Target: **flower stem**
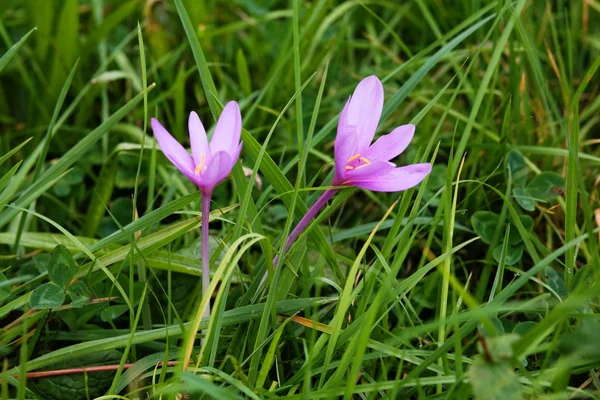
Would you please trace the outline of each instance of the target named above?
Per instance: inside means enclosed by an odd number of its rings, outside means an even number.
[[[202,264],[202,296],[206,295],[210,281],[210,264],[209,241],[209,222],[210,210],[211,192],[205,193],[204,191],[202,194],[202,246],[201,254]],[[205,309],[203,317],[210,317],[210,303],[209,301]]]
[[[307,212],[294,229],[290,234],[286,242],[284,250],[282,256],[286,253],[308,224],[317,214],[320,210],[331,198],[339,189],[328,189],[322,194]],[[273,265],[276,267],[279,260],[279,256],[276,256],[273,261]]]

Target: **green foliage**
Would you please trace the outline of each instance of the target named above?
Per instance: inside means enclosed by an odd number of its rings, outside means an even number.
[[[70,374],[47,377],[36,379],[29,384],[33,390],[42,395],[44,399],[53,400],[85,400],[91,398],[96,398],[102,396],[110,386],[115,373],[114,371],[104,371],[85,374]],[[89,355],[85,357],[72,359],[67,362],[62,362],[52,365],[53,369],[78,368],[107,365],[118,363],[122,355],[121,351],[111,350]]]
[[[521,258],[524,250],[522,246],[516,246],[508,245],[506,248],[506,253],[504,256],[504,264],[512,266],[516,264]],[[496,262],[500,263],[503,257],[503,253],[504,249],[503,249],[502,245],[497,245],[493,250],[493,257]]]
[[[563,277],[558,274],[552,267],[546,267],[544,273],[544,277],[545,281],[554,291],[559,296],[563,298],[568,295],[568,291],[564,281]]]
[[[7,279],[5,275],[4,274],[0,272],[0,302],[4,300],[10,296],[10,292],[8,287],[6,287],[7,285]]]
[[[513,184],[513,190],[514,198],[523,209],[527,211],[534,211],[537,203],[548,203],[564,194],[565,184],[565,179],[557,173],[551,172],[542,172],[537,175],[527,183],[528,168],[523,155],[517,150],[511,150],[507,155],[505,165]]]
[[[499,218],[498,214],[488,211],[478,211],[472,215],[471,219],[471,223],[474,230],[481,238],[482,241],[487,244],[492,244],[493,242],[494,233],[498,225]]]
[[[522,244],[523,239],[520,233],[513,223],[508,222],[508,230],[509,228],[506,249],[502,242],[493,248],[493,257],[496,262],[500,263],[503,258],[503,252],[505,252],[504,261],[504,265],[514,265],[521,259],[524,249]],[[471,222],[473,229],[481,238],[484,243],[492,245],[496,242],[494,240],[497,229],[501,231],[505,230],[505,225],[500,225],[500,216],[495,213],[487,211],[478,211],[471,216]],[[533,227],[533,219],[527,215],[519,215],[520,222],[526,231],[531,231]]]
[[[478,346],[481,354],[474,357],[473,363],[469,369],[468,374],[469,380],[473,387],[475,399],[482,400],[507,399],[511,400],[523,399],[522,386],[518,381],[510,360],[512,356],[512,350],[511,345],[519,337],[515,335],[503,335],[493,338],[483,339]]]
[[[596,360],[600,357],[600,352],[598,348],[596,340],[600,331],[600,324],[596,321],[584,321],[577,327],[576,327],[570,335],[566,335],[562,340],[560,344],[560,348],[562,353],[567,356],[575,355],[582,358]]]
[[[35,27],[22,37],[22,38],[0,57],[0,73],[16,55],[19,50],[29,37],[36,29]]]
[[[66,247],[58,244],[54,249],[51,254],[47,268],[49,277],[55,284],[64,289],[68,288],[77,271],[77,267],[70,253]]]
[[[512,149],[507,153],[505,161],[505,171],[507,180],[510,179],[516,188],[521,188],[525,186],[527,181],[528,168],[524,157],[522,153],[516,149]]]
[[[543,172],[532,179],[527,186],[526,189],[531,196],[539,201],[543,201],[548,202],[560,196],[561,191],[563,191],[565,187],[565,180],[558,174],[551,172]]]
[[[50,309],[58,307],[62,305],[65,299],[65,291],[58,286],[52,283],[46,283],[34,289],[31,295],[30,300],[30,307],[37,309]]]
[[[75,282],[67,288],[67,293],[71,299],[71,303],[74,308],[79,308],[86,304],[91,298],[91,294],[86,285],[81,281]]]
[[[46,283],[34,289],[29,301],[31,307],[35,309],[50,309],[59,307],[64,304],[66,293],[70,297],[72,307],[77,308],[81,307],[87,303],[91,298],[91,294],[84,282],[80,281],[72,282],[78,270],[77,266],[69,250],[64,245],[57,245],[52,251],[46,267],[51,283]]]

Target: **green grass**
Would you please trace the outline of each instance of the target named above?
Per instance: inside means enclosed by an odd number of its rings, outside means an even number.
[[[0,399],[174,398],[184,392],[193,398],[314,399],[324,398],[591,399],[600,397],[599,306],[600,160],[599,133],[600,2],[437,0],[261,1],[176,0],[149,2],[104,0],[49,2],[10,0],[0,4],[0,316]],[[407,123],[417,124],[415,139],[396,163],[432,162],[434,171],[423,184],[401,193],[379,193],[347,188],[339,192],[311,223],[275,269],[271,260],[284,249],[285,238],[331,181],[333,174],[333,146],[339,113],[359,80],[374,73],[384,83],[385,103],[378,135]],[[201,294],[200,194],[165,158],[148,128],[149,117],[156,117],[187,147],[187,114],[197,111],[210,135],[224,103],[238,100],[243,116],[243,152],[230,177],[214,190],[210,219],[211,283],[206,297]],[[45,310],[31,308],[32,291],[51,282],[59,266],[48,263],[56,245],[66,246],[78,267],[72,277],[85,285],[78,305],[74,286],[68,286],[66,299]],[[64,375],[62,369],[97,368]],[[211,319],[200,318],[210,300]]]

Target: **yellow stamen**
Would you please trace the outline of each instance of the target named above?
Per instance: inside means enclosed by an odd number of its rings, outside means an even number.
[[[359,153],[356,154],[349,158],[347,162],[348,162],[348,163],[353,161],[359,158],[360,156],[361,158],[361,154]]]
[[[355,170],[371,164],[371,163],[367,158],[363,157],[362,157],[360,153],[358,153],[349,158],[347,162],[350,163],[358,159],[362,164],[359,165],[355,167],[348,165],[345,168],[346,171]]]
[[[360,165],[353,169],[358,169],[366,166],[371,164],[371,162],[367,159],[363,157],[360,157],[359,159],[363,164]]]
[[[205,155],[203,152],[201,155],[201,160],[199,164],[195,167],[195,175],[199,177],[200,173],[206,170],[206,166],[204,165],[205,161]]]

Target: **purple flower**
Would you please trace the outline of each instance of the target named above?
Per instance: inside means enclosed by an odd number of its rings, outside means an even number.
[[[377,77],[371,76],[361,81],[345,106],[339,120],[335,145],[335,175],[332,185],[337,186],[354,186],[374,191],[389,192],[402,191],[413,187],[420,183],[431,171],[430,163],[415,164],[402,167],[398,167],[390,161],[405,150],[413,138],[415,126],[411,124],[398,127],[389,134],[382,136],[371,145],[383,110],[383,86]]]
[[[165,155],[182,173],[200,189],[203,194],[211,194],[215,186],[227,177],[238,159],[242,146],[240,139],[242,123],[239,105],[234,101],[227,104],[223,110],[218,121],[211,141],[209,146],[206,132],[197,114],[191,111],[188,124],[192,152],[191,156],[169,133],[154,117],[151,122],[154,133],[160,147]]]
[[[152,118],[151,122],[154,133],[160,147],[167,158],[190,180],[201,190],[202,197],[202,285],[204,294],[210,284],[209,221],[211,195],[216,185],[226,178],[237,161],[242,147],[240,139],[242,124],[239,106],[235,101],[231,101],[224,108],[219,118],[209,146],[206,132],[198,116],[194,111],[190,113],[188,125],[192,152],[192,156],[169,133],[156,119]],[[204,317],[210,316],[210,304],[205,310]]]
[[[384,98],[382,84],[376,76],[370,76],[361,81],[346,104],[340,116],[334,150],[335,166],[335,174],[331,186],[354,186],[374,191],[387,192],[395,192],[409,189],[417,185],[427,177],[432,168],[429,163],[415,164],[399,167],[390,161],[405,150],[413,138],[415,126],[411,124],[398,127],[389,134],[380,137],[375,143],[371,144],[376,132],[382,112]],[[288,250],[301,233],[318,212],[339,189],[327,189],[307,212],[290,234],[286,242],[284,253]],[[275,267],[279,260],[276,256],[274,262]]]

